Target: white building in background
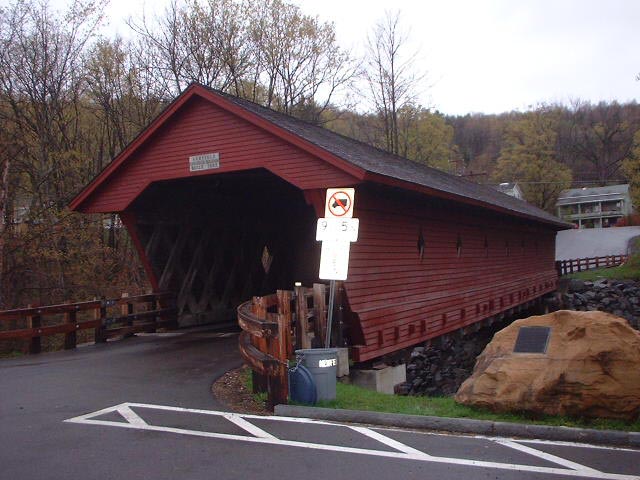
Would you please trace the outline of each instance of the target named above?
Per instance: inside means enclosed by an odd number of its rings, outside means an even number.
[[[575,189],[570,189],[562,191],[556,203],[558,217],[574,224],[578,228],[604,228],[613,226],[623,217],[629,215],[634,211],[630,196],[628,184],[602,187],[586,187]]]
[[[506,194],[524,201],[523,193],[519,186],[517,182],[513,183],[504,182],[494,187],[500,192]]]

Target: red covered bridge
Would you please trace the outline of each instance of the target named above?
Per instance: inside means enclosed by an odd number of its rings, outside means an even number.
[[[555,234],[568,226],[553,216],[526,203],[485,187],[407,160],[255,104],[195,84],[190,86],[88,185],[70,204],[74,210],[90,213],[118,212],[130,233],[154,288],[177,292],[181,324],[224,322],[233,318],[239,301],[292,286],[296,280],[309,284],[318,280],[319,245],[315,240],[315,219],[324,215],[325,188],[356,187],[355,217],[360,219],[359,242],[352,244],[348,281],[345,286],[353,359],[364,361],[464,327],[536,299],[556,288],[557,275],[554,265]]]

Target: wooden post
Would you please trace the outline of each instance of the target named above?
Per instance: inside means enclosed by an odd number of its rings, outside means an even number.
[[[77,335],[76,324],[77,314],[76,310],[70,310],[64,313],[64,319],[65,317],[64,323],[68,325],[73,325],[74,330],[65,333],[64,350],[75,349],[77,344]],[[68,301],[64,303],[72,303]]]
[[[252,385],[253,393],[263,393],[268,391],[268,377],[252,370]],[[252,311],[258,318],[265,319],[266,317],[267,309],[264,301],[262,297],[253,297],[252,306]],[[267,343],[266,338],[252,337],[252,341],[255,347],[259,349],[262,352],[267,353]]]
[[[41,353],[41,335],[31,337],[29,345],[28,353],[32,354]],[[26,317],[27,321],[27,328],[41,328],[41,318],[40,313],[36,315]],[[27,308],[32,308],[29,304]]]
[[[133,314],[134,308],[132,302],[127,302],[121,305],[121,315],[124,317]],[[133,319],[127,319],[125,323],[128,327],[133,326]],[[126,293],[122,293],[122,298],[128,298],[130,294]],[[128,333],[123,336],[125,337],[129,337],[133,336],[133,333]]]
[[[278,311],[279,317],[278,321],[279,325],[280,353],[280,359],[286,362],[293,356],[293,344],[291,332],[291,324],[292,318],[291,303],[293,295],[292,291],[286,290],[278,290],[276,294],[278,299]]]
[[[94,330],[94,343],[105,343],[107,340],[105,325],[106,315],[107,310],[105,305],[105,301],[104,296],[101,300],[101,305],[95,308],[93,314],[94,320],[100,320],[100,324]],[[98,300],[95,297],[94,300]]]
[[[323,342],[326,336],[327,320],[326,289],[326,285],[317,283],[312,286],[313,288],[314,318],[315,316],[314,327],[315,337],[321,347],[324,347]]]
[[[158,310],[158,303],[157,299],[154,294],[154,296],[149,303],[151,311],[155,311]],[[156,332],[157,330],[157,325],[159,317],[155,314],[152,318],[153,325],[151,329],[148,330],[151,332]]]
[[[301,286],[295,286],[296,298],[296,312],[297,316],[296,329],[296,348],[305,349],[311,348],[311,344],[309,340],[308,331],[308,312],[307,299],[305,295],[305,288]]]

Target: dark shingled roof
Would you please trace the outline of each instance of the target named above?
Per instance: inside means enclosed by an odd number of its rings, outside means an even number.
[[[367,171],[400,180],[500,207],[518,214],[534,218],[544,222],[567,228],[571,226],[553,215],[528,203],[497,191],[491,187],[478,184],[390,153],[353,139],[251,102],[216,90],[211,90],[233,103],[298,136],[344,160]]]

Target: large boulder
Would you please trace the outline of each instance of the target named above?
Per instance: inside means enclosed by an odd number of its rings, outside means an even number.
[[[461,385],[455,397],[458,403],[488,408],[494,411],[524,411],[547,414],[634,420],[640,415],[640,332],[632,329],[624,319],[600,311],[580,312],[562,310],[550,314],[519,320],[497,333],[478,358],[472,376]],[[520,327],[550,327],[546,353],[513,353]]]

